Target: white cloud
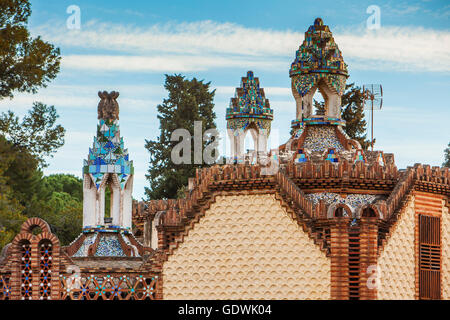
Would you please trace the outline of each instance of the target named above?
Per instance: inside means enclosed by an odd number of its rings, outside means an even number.
[[[153,56],[104,55],[69,55],[62,58],[62,68],[69,69],[110,72],[114,71],[131,72],[175,72],[204,71],[209,69],[229,67],[271,69],[278,70],[284,66],[284,63],[279,60],[243,57],[241,58],[198,55],[175,55]]]
[[[69,30],[53,25],[44,25],[33,30],[47,39],[66,49],[73,48],[99,51],[103,54],[75,55],[64,55],[63,67],[78,70],[82,69],[91,70],[142,72],[185,71],[208,70],[223,67],[240,67],[274,69],[287,68],[304,37],[303,32],[294,32],[290,30],[280,31],[266,29],[248,28],[232,23],[219,23],[211,21],[204,21],[189,23],[154,25],[146,28],[91,22],[85,24],[80,31]],[[334,37],[351,68],[356,69],[411,71],[450,71],[450,32],[418,27],[407,27],[385,26],[378,30],[367,30],[360,27],[351,29],[334,28]]]
[[[34,101],[40,101],[48,105],[53,105],[58,109],[62,108],[73,109],[88,109],[95,110],[99,100],[97,93],[99,89],[110,91],[115,90],[121,92],[120,101],[120,106],[128,111],[145,110],[150,110],[161,102],[153,99],[159,95],[164,95],[164,89],[162,85],[160,86],[148,84],[136,85],[123,85],[116,87],[105,86],[101,84],[94,84],[90,85],[52,85],[47,88],[42,88],[37,94],[21,93],[16,94],[14,99],[4,99],[0,101],[0,111],[9,110],[15,110],[20,114],[30,109]]]

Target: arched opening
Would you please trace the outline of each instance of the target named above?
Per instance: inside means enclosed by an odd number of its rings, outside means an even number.
[[[257,126],[255,122],[251,122],[247,127],[244,133],[244,145],[243,143],[245,158],[245,162],[251,164],[255,163],[256,158],[258,149],[259,149],[258,144],[258,139],[259,131]]]
[[[36,236],[42,233],[42,228],[40,226],[36,225],[30,227],[30,233]]]
[[[111,223],[112,221],[111,211],[112,199],[112,193],[111,184],[112,182],[111,175],[109,175],[106,182],[105,187],[105,194],[104,219],[104,223]]]
[[[51,298],[51,284],[52,276],[53,254],[53,247],[51,241],[45,239],[40,242],[38,246],[39,254],[39,263],[40,271],[39,278],[40,282],[39,287],[39,295],[41,300],[47,300]]]
[[[250,131],[252,130],[248,130],[245,132],[244,145],[244,153],[246,153],[246,154],[255,150],[255,144],[251,133]]]
[[[312,106],[312,115],[325,115],[325,100],[323,95],[322,94],[319,89],[316,89],[315,93],[313,97]]]
[[[361,216],[364,217],[375,217],[377,216],[375,211],[374,209],[370,207],[367,207],[363,209],[362,212]]]
[[[338,218],[345,217],[350,217],[352,213],[351,214],[350,207],[349,209],[346,205],[340,204],[338,204],[337,207],[335,207],[333,216]]]
[[[334,215],[336,217],[344,217],[345,213],[345,209],[343,207],[340,207],[336,208]]]

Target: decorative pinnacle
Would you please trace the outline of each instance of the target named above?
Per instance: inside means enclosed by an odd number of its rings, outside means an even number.
[[[119,96],[119,92],[113,91],[109,93],[106,91],[102,91],[104,92],[98,91],[98,95],[101,99],[98,106],[98,119],[111,120],[119,120],[119,106],[116,100]]]

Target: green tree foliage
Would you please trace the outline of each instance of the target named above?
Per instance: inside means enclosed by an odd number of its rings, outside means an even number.
[[[44,41],[40,37],[32,38],[27,27],[29,17],[31,14],[31,3],[27,0],[2,0],[0,3],[0,99],[7,97],[12,98],[14,91],[36,93],[39,87],[46,87],[48,82],[55,78],[60,68],[60,50],[53,45]]]
[[[70,174],[54,174],[46,177],[43,180],[44,189],[48,192],[50,192],[49,195],[54,192],[70,194],[69,195],[73,198],[81,203],[83,200],[83,196],[82,179]]]
[[[60,125],[55,123],[59,117],[54,106],[47,106],[39,102],[35,102],[32,107],[20,122],[18,117],[11,111],[1,113],[0,118],[0,134],[4,135],[15,148],[19,148],[25,151],[38,160],[40,166],[45,167],[47,165],[43,157],[50,156],[60,147],[64,144],[65,129]]]
[[[0,136],[0,249],[12,240],[15,235],[20,231],[21,224],[27,219],[22,213],[23,208],[18,201],[13,196],[12,188],[7,184],[8,178],[4,176],[14,158],[12,147],[6,140],[4,137]]]
[[[157,106],[158,112],[158,118],[160,122],[160,135],[156,140],[151,141],[146,140],[146,148],[150,153],[150,168],[146,176],[151,186],[145,190],[149,199],[154,199],[173,198],[177,197],[177,191],[188,182],[188,178],[194,176],[196,168],[204,166],[204,164],[183,164],[175,165],[171,160],[171,150],[179,142],[170,142],[172,132],[177,129],[182,128],[187,129],[192,136],[194,132],[194,121],[202,121],[202,127],[203,131],[216,127],[214,120],[216,116],[213,110],[215,90],[210,91],[210,83],[204,83],[194,78],[190,81],[181,75],[166,75],[165,83],[165,87],[169,94],[167,99],[164,99],[162,104]],[[192,153],[194,152],[193,139],[192,140]],[[203,147],[207,146],[207,142],[203,142]],[[191,157],[193,163],[193,153]]]
[[[342,108],[341,115],[342,119],[346,121],[346,126],[343,128],[350,138],[358,141],[361,145],[363,149],[367,150],[370,145],[370,140],[366,140],[366,134],[367,124],[365,120],[362,89],[352,83],[346,85],[346,90],[341,99],[341,104]],[[324,102],[319,102],[314,99],[314,105],[317,115],[325,115],[325,107]]]
[[[81,233],[82,225],[83,202],[82,201],[82,179],[76,177],[68,174],[57,174],[44,177],[42,183],[43,189],[40,193],[41,195],[34,207],[34,215],[44,219],[50,226],[52,230],[58,237],[62,245],[67,245],[77,237]]]
[[[447,148],[444,151],[444,158],[445,160],[443,164],[441,164],[445,167],[449,167],[450,169],[450,143],[449,143]]]
[[[52,152],[62,143],[41,140],[42,146],[33,139],[32,135],[14,125],[18,130],[9,130],[12,134],[0,135],[0,246],[2,247],[9,242],[19,232],[21,224],[29,217],[39,217],[47,221],[60,240],[63,245],[69,244],[81,231],[82,219],[82,180],[72,175],[61,174],[44,177],[39,165],[43,159],[39,155],[47,154],[41,150],[49,150],[46,145],[53,144]],[[36,116],[36,113],[46,113],[45,109],[34,109],[29,113],[29,117],[35,119],[31,121],[24,119],[27,124],[42,131],[53,128],[57,116],[53,109],[50,116]],[[8,113],[0,116],[0,123],[4,124],[4,118],[15,120],[11,122],[18,122],[17,118]],[[64,129],[58,125],[61,129],[57,132],[64,133]],[[52,139],[53,135],[42,134]],[[35,151],[33,155],[28,148]],[[57,139],[62,139],[58,134]],[[35,122],[42,122],[40,125]]]
[[[316,110],[315,114],[318,115],[324,115],[325,113],[325,105],[323,101],[322,102],[318,102],[318,101],[314,99],[313,104],[314,102],[314,109]]]
[[[363,93],[361,88],[352,83],[346,85],[346,89],[345,93],[341,96],[342,106],[342,119],[346,121],[346,125],[344,129],[350,138],[357,140],[366,151],[370,145],[370,140],[366,140],[366,128],[367,124],[364,118]],[[374,141],[375,144],[375,138]]]
[[[11,196],[21,204],[25,209],[31,202],[40,188],[40,183],[42,176],[42,172],[38,168],[38,162],[25,148],[18,147],[7,141],[5,137],[0,135],[0,156],[3,169],[2,172],[3,184],[9,188]]]

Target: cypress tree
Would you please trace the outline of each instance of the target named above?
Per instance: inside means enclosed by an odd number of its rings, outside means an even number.
[[[188,183],[188,178],[194,176],[196,168],[206,166],[206,164],[194,164],[194,139],[191,139],[191,163],[185,164],[175,164],[171,159],[171,154],[172,148],[180,141],[171,141],[171,135],[177,129],[187,129],[192,137],[194,133],[194,121],[202,121],[202,134],[208,129],[216,128],[215,120],[216,116],[213,110],[215,90],[210,91],[210,82],[206,83],[195,78],[188,80],[184,76],[175,74],[176,75],[166,75],[165,84],[165,88],[168,92],[168,97],[157,107],[160,126],[160,135],[153,141],[146,140],[146,148],[150,154],[150,167],[146,176],[150,185],[145,191],[148,199],[163,199],[176,198],[179,190]],[[202,151],[209,142],[202,140]]]
[[[444,158],[445,160],[443,164],[441,165],[444,167],[449,167],[450,169],[450,141],[448,145],[448,146],[444,151]]]

